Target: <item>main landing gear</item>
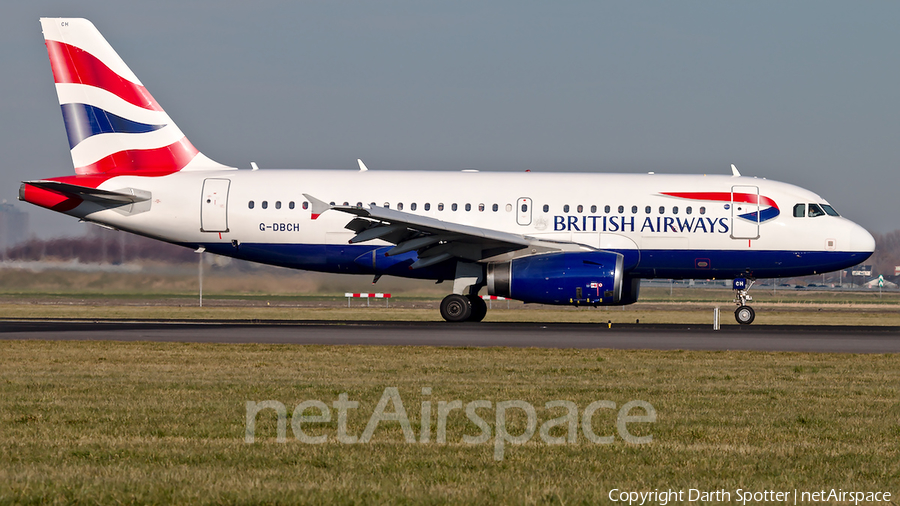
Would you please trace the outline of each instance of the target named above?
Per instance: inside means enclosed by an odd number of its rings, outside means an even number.
[[[736,278],[733,282],[733,289],[735,293],[735,297],[734,302],[739,306],[735,311],[735,319],[739,324],[746,325],[751,324],[755,318],[755,312],[751,307],[747,305],[747,302],[752,301],[752,297],[748,293],[749,289],[753,286],[755,280],[751,279],[749,281],[745,278]]]
[[[440,304],[440,311],[443,318],[449,322],[481,322],[485,317],[488,309],[487,305],[481,297],[476,294],[484,285],[484,267],[477,263],[457,261],[453,293],[445,297]]]
[[[440,307],[441,314],[444,319],[449,322],[459,322],[466,321],[479,322],[483,320],[487,312],[487,304],[477,295],[466,295],[452,294],[445,297],[442,301]]]

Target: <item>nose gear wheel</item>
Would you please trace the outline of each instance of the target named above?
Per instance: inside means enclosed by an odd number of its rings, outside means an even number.
[[[744,325],[749,325],[755,320],[755,312],[752,307],[748,306],[747,302],[752,301],[752,297],[747,293],[756,281],[752,279],[748,280],[742,278],[734,279],[733,288],[735,293],[735,297],[734,301],[738,307],[735,311],[735,318],[738,323]]]

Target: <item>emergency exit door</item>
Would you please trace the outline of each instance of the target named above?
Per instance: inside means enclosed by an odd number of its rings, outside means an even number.
[[[759,190],[757,186],[750,186],[736,185],[732,187],[731,200],[731,237],[735,239],[758,239],[760,235],[759,232]]]
[[[228,232],[227,209],[228,196],[230,185],[230,180],[226,179],[209,178],[204,180],[202,191],[201,210],[201,232]]]

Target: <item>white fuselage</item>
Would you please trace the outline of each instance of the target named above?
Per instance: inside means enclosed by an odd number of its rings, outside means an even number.
[[[589,248],[631,252],[638,256],[628,265],[637,277],[734,277],[745,272],[763,277],[787,276],[828,271],[858,263],[871,253],[874,243],[868,231],[840,216],[795,217],[792,210],[796,204],[828,204],[822,197],[797,186],[752,177],[631,174],[300,170],[231,171],[180,172],[161,177],[116,176],[104,182],[98,188],[115,191],[131,187],[153,194],[147,211],[130,213],[104,209],[87,201],[68,214],[159,239],[237,257],[245,257],[243,245],[254,245],[251,260],[287,266],[338,272],[358,272],[343,265],[356,251],[336,254],[317,250],[310,259],[302,258],[304,249],[284,250],[268,259],[262,250],[287,246],[347,248],[354,233],[344,227],[354,216],[332,210],[313,220],[305,194],[338,205],[379,206],[459,224],[529,236],[544,240],[576,243]],[[747,194],[757,190],[760,204],[726,200],[730,194]],[[204,194],[204,181],[220,180],[214,198]],[[765,198],[777,204],[777,216],[765,220]],[[388,244],[377,240],[352,247],[369,250]],[[759,222],[738,216],[749,211],[759,211]],[[201,229],[201,218],[214,225]],[[665,194],[695,195],[688,198]]]

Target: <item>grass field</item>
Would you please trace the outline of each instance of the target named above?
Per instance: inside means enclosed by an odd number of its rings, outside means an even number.
[[[646,491],[655,489],[802,490],[832,489],[900,492],[900,356],[735,352],[578,351],[570,350],[245,345],[85,342],[0,342],[0,504],[227,503],[424,503],[607,504],[610,489]],[[460,409],[447,416],[445,444],[436,443],[438,401],[526,401],[536,407],[538,425],[566,413],[562,408],[545,409],[548,400],[574,401],[580,415],[593,401],[608,400],[620,407],[633,399],[649,402],[657,412],[656,422],[631,424],[634,435],[653,436],[649,444],[630,444],[617,435],[615,410],[597,410],[591,426],[598,436],[615,436],[611,445],[588,442],[579,423],[577,442],[550,446],[536,432],[525,445],[506,444],[503,460],[495,460],[493,438],[484,444],[462,444],[462,435],[478,436],[479,430]],[[330,406],[343,392],[360,407],[348,410],[348,433],[359,436],[387,387],[396,387],[418,441],[422,401],[431,401],[430,443],[406,443],[399,422],[382,422],[366,445],[337,443],[337,411],[329,423],[304,425],[309,435],[327,435],[325,444],[306,444],[295,439],[288,419],[286,443],[276,443],[276,417],[273,409],[258,414],[255,443],[245,443],[246,401],[279,400],[289,413],[303,400],[320,400]],[[526,430],[523,411],[510,410],[505,424],[514,436]],[[478,410],[495,436],[495,408]],[[557,426],[549,435],[562,436],[566,432]]]
[[[730,490],[731,501],[689,504],[738,504],[735,490],[863,490],[900,492],[900,356],[738,352],[571,350],[0,341],[0,504],[172,504],[414,503],[609,504],[609,490]],[[204,307],[200,308],[189,277],[77,273],[31,277],[0,271],[0,317],[9,318],[312,320],[439,320],[438,305],[444,286],[379,285],[379,291],[396,291],[391,308],[355,301],[349,310],[341,291],[320,279],[266,274],[251,281],[244,278],[207,280]],[[485,320],[514,321],[712,324],[712,307],[721,307],[723,324],[733,324],[730,289],[650,288],[636,305],[613,308],[567,308],[498,303]],[[758,324],[900,325],[900,296],[888,293],[753,289]],[[398,389],[416,442],[407,442],[400,422],[381,422],[368,444],[338,443],[338,412],[333,407],[331,422],[304,424],[309,435],[328,437],[324,444],[306,444],[294,438],[292,410],[302,401],[319,400],[331,407],[343,392],[360,406],[348,411],[347,432],[361,436],[386,387]],[[616,409],[598,409],[589,425],[598,436],[613,436],[612,444],[596,444],[586,439],[581,417],[591,402],[609,400],[618,408],[631,401],[646,401],[656,410],[656,422],[629,425],[635,436],[653,436],[649,444],[631,444],[618,431]],[[496,459],[497,402],[521,400],[535,407],[536,430],[525,444],[505,444],[502,459]],[[577,409],[575,442],[551,446],[540,434],[540,425],[565,414],[565,409],[544,407],[553,400],[571,401]],[[446,443],[437,443],[439,402],[458,401],[461,407],[481,399],[492,404],[477,411],[487,424],[488,440],[478,445],[461,442],[481,431],[460,408],[446,415]],[[271,408],[258,414],[253,443],[245,443],[247,402],[277,401],[285,405],[287,442],[276,442],[277,417]],[[528,429],[524,411],[510,408],[504,424],[512,436]],[[422,402],[431,402],[428,442],[421,442]],[[546,437],[568,436],[565,424],[550,430]]]
[[[436,284],[427,280],[414,280],[386,276],[373,286],[369,276],[327,274],[248,264],[254,268],[249,271],[207,268],[204,275],[204,294],[212,298],[269,298],[273,300],[308,300],[312,298],[340,298],[344,292],[392,292],[401,298],[439,300],[452,289],[449,283]],[[196,267],[181,265],[134,265],[136,272],[90,272],[50,269],[38,273],[25,269],[0,268],[0,296],[52,296],[81,297],[90,299],[114,297],[121,298],[143,297],[196,299],[199,287]],[[750,292],[758,302],[811,304],[816,303],[854,303],[899,305],[900,291],[869,289],[854,290],[800,289],[756,285]],[[640,300],[652,302],[729,302],[733,296],[728,287],[690,287],[676,283],[672,289],[660,285],[643,287]]]
[[[368,277],[322,274],[269,267],[255,267],[250,271],[208,268],[204,280],[204,308],[198,308],[198,280],[195,266],[146,265],[138,272],[86,272],[49,269],[38,274],[22,269],[0,269],[0,316],[10,318],[155,318],[265,320],[396,320],[439,321],[438,303],[450,288],[448,284],[436,285],[431,282],[386,277],[373,287]],[[726,287],[704,288],[675,285],[672,289],[656,286],[643,288],[638,304],[609,308],[583,308],[524,305],[518,302],[496,303],[485,321],[506,321],[656,323],[712,324],[713,307],[720,307],[722,324],[734,325],[732,291]],[[900,326],[900,292],[815,290],[757,286],[751,291],[758,324],[835,325],[881,325]],[[390,310],[385,310],[383,301],[373,301],[370,308],[359,300],[353,301],[353,311],[347,311],[343,292],[373,291],[394,292]]]
[[[0,316],[8,318],[166,319],[281,320],[308,320],[441,321],[438,297],[399,297],[392,300],[389,307],[381,300],[371,302],[371,308],[357,298],[349,309],[345,298],[325,295],[304,296],[235,294],[207,296],[201,309],[196,298],[172,295],[132,294],[124,296],[97,294],[0,294]],[[722,325],[736,325],[733,315],[734,307],[726,297],[717,300],[713,294],[704,294],[709,300],[644,300],[629,306],[592,308],[528,305],[513,301],[494,303],[485,320],[489,322],[539,322],[656,323],[712,325],[713,307],[720,307]],[[756,325],[853,325],[900,326],[900,306],[896,303],[873,303],[852,293],[842,299],[791,301],[754,301],[753,306],[757,312]]]

